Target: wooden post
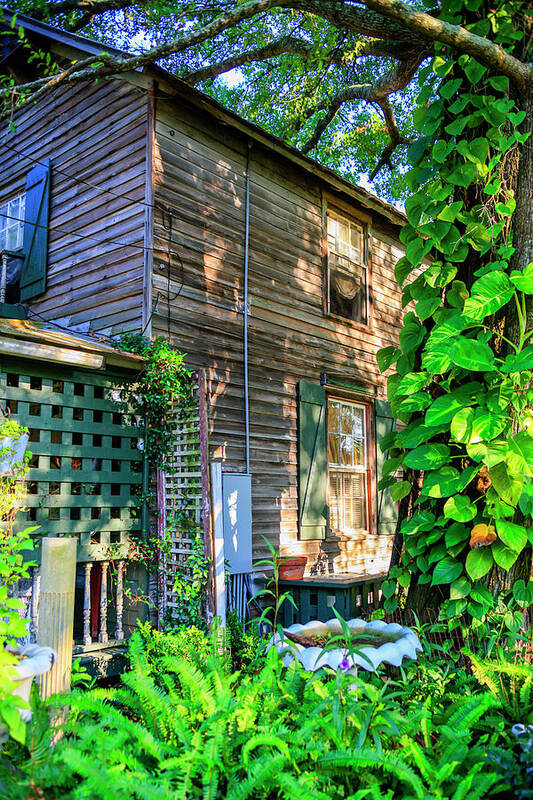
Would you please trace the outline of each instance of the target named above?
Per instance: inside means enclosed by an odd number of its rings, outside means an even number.
[[[72,660],[74,607],[77,541],[73,538],[52,538],[44,537],[42,541],[41,574],[41,584],[39,602],[39,623],[37,641],[39,645],[52,647],[57,652],[57,660],[51,670],[39,678],[41,697],[47,698],[55,694],[69,691]]]
[[[166,495],[165,474],[162,469],[157,469],[157,528],[158,540],[162,544],[159,548],[157,570],[157,629],[162,630],[164,614],[166,609],[167,591],[167,568],[165,548],[165,538],[167,518],[166,507]]]
[[[201,368],[198,372],[198,395],[200,446],[201,483],[202,487],[202,520],[205,555],[209,562],[209,571],[207,591],[207,607],[208,617],[207,622],[209,626],[215,612],[214,561],[214,549],[210,510],[209,487],[208,442],[207,395],[205,370]]]
[[[104,643],[108,641],[107,624],[107,582],[108,562],[103,560],[102,565],[102,574],[100,598],[100,629],[98,637],[98,641]]]
[[[214,575],[215,605],[216,615],[222,628],[226,625],[226,593],[224,549],[223,507],[222,484],[222,465],[218,461],[211,464],[212,505],[213,515],[214,547]]]
[[[123,583],[124,561],[120,560],[117,567],[116,603],[116,625],[115,638],[118,640],[123,640],[124,636],[123,627]]]
[[[83,617],[83,641],[84,645],[88,645],[92,643],[91,632],[91,580],[92,562],[85,562],[84,583],[84,594]]]

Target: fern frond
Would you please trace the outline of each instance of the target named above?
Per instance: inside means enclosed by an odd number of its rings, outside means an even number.
[[[421,780],[407,763],[388,752],[380,756],[373,750],[369,748],[364,748],[360,750],[349,750],[332,752],[325,755],[317,760],[317,769],[321,768],[327,771],[342,771],[351,770],[355,767],[359,768],[378,769],[392,775],[397,779],[409,785],[420,800],[426,796],[425,790]]]
[[[245,800],[253,796],[253,792],[259,788],[265,789],[271,785],[271,780],[280,773],[285,762],[285,757],[279,754],[271,758],[262,756],[254,760],[251,764],[244,779],[235,779],[229,787],[224,800]]]

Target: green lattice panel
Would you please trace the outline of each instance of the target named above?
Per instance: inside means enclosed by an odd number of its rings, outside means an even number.
[[[11,409],[13,419],[30,429],[31,468],[27,477],[27,510],[18,524],[38,524],[43,534],[79,536],[78,561],[97,560],[126,555],[131,537],[140,534],[141,519],[138,507],[142,484],[142,453],[137,446],[143,434],[142,421],[133,414],[134,409],[128,398],[128,378],[124,375],[58,368],[50,369],[40,363],[7,358],[2,360],[0,376],[0,396]]]

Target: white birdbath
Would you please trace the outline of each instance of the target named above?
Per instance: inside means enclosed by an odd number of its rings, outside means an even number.
[[[42,675],[51,669],[57,658],[56,652],[52,648],[35,645],[28,645],[20,649],[11,651],[20,659],[13,667],[14,674],[12,680],[14,687],[12,691],[13,695],[22,699],[29,703],[31,689],[33,678]],[[19,708],[20,716],[25,723],[32,719],[32,712],[30,708]]]
[[[381,663],[386,663],[400,667],[404,658],[416,660],[418,652],[423,650],[417,635],[409,627],[403,627],[396,623],[386,623],[381,620],[366,622],[360,619],[353,619],[346,622],[351,634],[351,648],[339,641],[328,647],[327,637],[343,636],[342,626],[336,618],[327,622],[311,621],[305,624],[295,624],[284,630],[284,638],[278,632],[271,638],[268,647],[274,646],[282,656],[283,662],[287,667],[293,660],[299,661],[307,671],[315,671],[321,668],[329,668],[335,671],[340,667],[343,671],[356,675],[358,667],[374,672]],[[314,640],[319,636],[319,643],[315,646],[291,640],[287,634]]]

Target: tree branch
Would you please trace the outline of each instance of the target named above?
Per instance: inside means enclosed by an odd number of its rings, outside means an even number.
[[[315,147],[324,131],[335,117],[342,104],[355,100],[363,100],[369,102],[375,102],[382,108],[392,141],[396,141],[393,150],[400,142],[401,136],[396,124],[388,99],[389,95],[406,87],[426,54],[418,53],[410,59],[398,63],[387,73],[379,78],[375,82],[351,86],[339,92],[326,103],[320,104],[307,111],[305,116],[309,117],[318,111],[326,109],[326,113],[318,122],[310,138],[301,149],[306,154]]]
[[[465,53],[474,57],[482,64],[494,71],[506,75],[522,89],[533,82],[533,64],[524,63],[506,52],[503,48],[486,38],[477,35],[460,26],[437,19],[429,14],[411,8],[400,0],[365,0],[367,7],[377,11],[395,21],[427,41],[437,41],[452,47],[461,53]]]
[[[316,46],[305,39],[286,36],[260,47],[237,53],[225,59],[190,72],[185,72],[180,77],[192,86],[202,81],[214,78],[233,69],[260,61],[269,60],[283,54],[293,54],[307,60],[317,54]],[[323,53],[323,60],[339,66],[346,66],[364,56],[370,55],[400,59],[406,59],[413,56],[412,45],[399,41],[382,42],[375,40],[368,40],[358,49],[356,55],[352,57],[353,47],[344,49],[334,48]]]
[[[196,70],[184,73],[181,77],[189,84],[194,85],[204,80],[211,79],[238,67],[256,62],[270,59],[283,54],[292,54],[299,55],[307,59],[313,51],[313,47],[307,40],[284,37],[273,41],[261,47],[251,49],[231,56],[221,61]]]
[[[283,5],[287,8],[292,7],[304,12],[310,13],[327,20],[340,29],[349,31],[373,38],[388,40],[392,39],[410,43],[416,46],[425,41],[425,37],[418,34],[401,24],[396,24],[381,13],[377,13],[367,8],[335,0],[287,0]]]
[[[46,92],[64,82],[75,83],[132,71],[173,54],[180,52],[214,37],[226,29],[234,27],[243,21],[263,12],[282,5],[283,0],[248,0],[248,1],[220,15],[209,23],[178,38],[150,49],[141,54],[124,58],[103,55],[95,56],[73,65],[67,69],[47,79],[18,86],[17,92],[24,94],[38,85],[38,91],[20,103],[19,107],[29,101],[33,101]],[[9,97],[12,93],[12,88],[0,89],[0,96]],[[99,66],[84,68],[88,62]]]
[[[412,143],[411,139],[402,135],[398,127],[393,110],[388,99],[379,104],[384,116],[390,141],[383,151],[376,165],[368,177],[372,182],[383,166],[388,165],[392,170],[391,158],[397,147],[402,144],[407,145]]]

